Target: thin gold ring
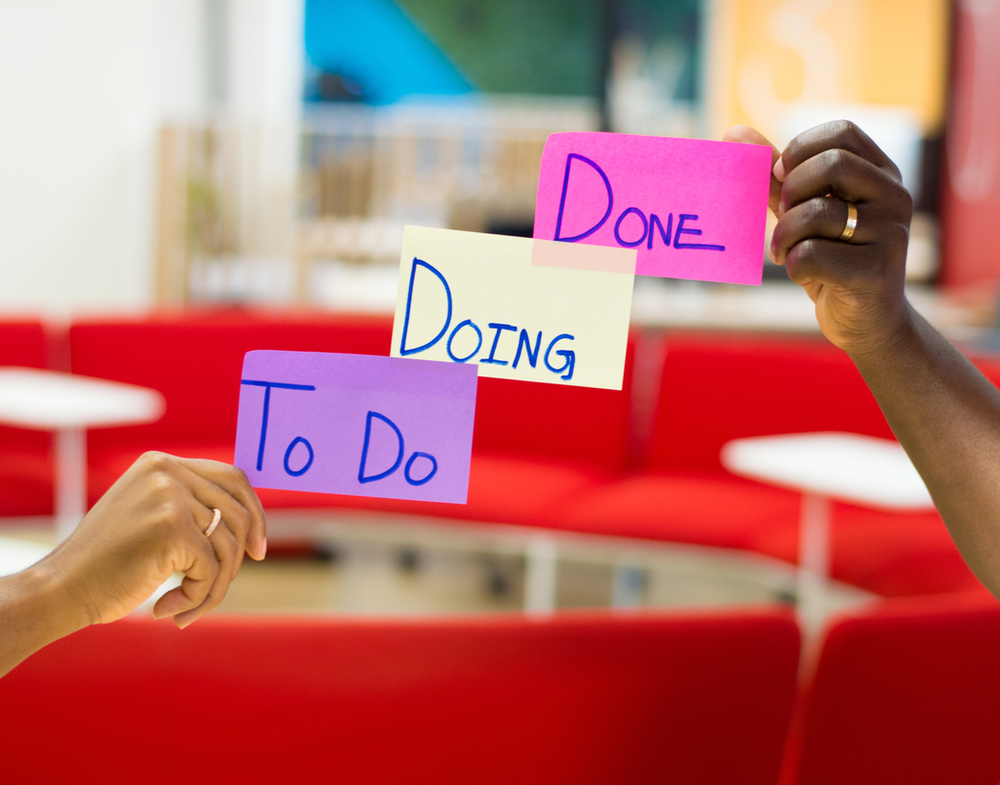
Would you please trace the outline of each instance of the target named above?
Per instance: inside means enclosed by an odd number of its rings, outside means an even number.
[[[847,220],[843,231],[838,239],[840,241],[849,241],[854,234],[858,223],[858,211],[855,204],[847,202],[848,213]]]
[[[207,538],[211,536],[218,526],[221,520],[221,510],[217,508],[213,508],[213,518],[211,523],[204,533]]]

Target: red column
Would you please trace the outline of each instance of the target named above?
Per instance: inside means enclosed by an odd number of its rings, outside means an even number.
[[[958,0],[956,4],[956,25],[950,113],[942,183],[942,284],[956,288],[1000,285],[1000,0]]]

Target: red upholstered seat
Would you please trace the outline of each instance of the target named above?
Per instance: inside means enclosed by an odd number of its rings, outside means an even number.
[[[167,621],[125,621],[84,630],[39,652],[0,681],[0,704],[9,719],[0,738],[6,781],[77,781],[81,775],[110,782],[274,782],[599,783],[678,783],[772,785],[776,779],[794,690],[799,638],[792,616],[778,610],[734,613],[635,616],[571,615],[542,623],[509,616],[463,620],[348,622],[319,618],[205,618],[181,633]]]
[[[718,457],[723,445],[734,438],[832,429],[892,439],[892,434],[868,388],[847,355],[822,339],[739,334],[681,332],[668,334],[655,420],[643,470],[589,489],[562,508],[551,525],[566,529],[751,550],[792,562],[797,561],[800,495],[727,474]],[[888,596],[980,589],[979,584],[962,561],[937,513],[893,513],[834,503],[831,531],[833,577]],[[1000,363],[985,363],[985,371],[1000,371]]]
[[[671,333],[668,338],[656,418],[647,465],[668,470],[699,470],[725,472],[719,458],[722,446],[734,438],[813,431],[844,431],[892,439],[892,434],[871,392],[847,355],[821,338],[731,333]]]
[[[722,446],[733,438],[809,430],[843,430],[858,422],[882,436],[888,429],[869,391],[848,358],[823,340],[808,338],[681,332],[668,335],[654,423],[642,472],[587,491],[564,509],[554,524],[560,528],[638,536],[667,541],[761,550],[764,543],[797,537],[800,498],[795,493],[744,480],[725,472],[718,457]],[[794,549],[781,557],[796,559]]]
[[[476,521],[535,526],[548,522],[553,514],[576,495],[607,476],[605,472],[585,463],[510,453],[496,453],[475,450],[472,457],[468,503],[464,505],[407,501],[354,496],[341,496],[262,489],[258,493],[263,505],[273,509],[313,507],[344,507]]]
[[[595,487],[580,495],[553,516],[553,526],[574,531],[739,549],[760,550],[761,543],[773,529],[795,531],[800,503],[798,494],[717,473],[647,470]]]
[[[887,597],[894,597],[955,592],[982,592],[986,591],[964,562],[937,512],[890,512],[835,502],[832,506],[831,536],[832,546],[831,574],[837,579]],[[758,551],[791,562],[797,561],[798,529],[780,528],[766,532],[758,541]]]
[[[48,433],[0,425],[0,516],[51,515],[53,510],[53,465],[51,451],[51,437]],[[46,332],[39,320],[0,321],[0,366],[17,366],[37,368],[47,368],[49,361],[49,350]]]
[[[1000,780],[1000,712],[1000,608],[994,598],[951,597],[892,600],[841,618],[831,624],[811,684],[798,711],[786,758],[781,785],[937,785],[947,783],[994,785]]]

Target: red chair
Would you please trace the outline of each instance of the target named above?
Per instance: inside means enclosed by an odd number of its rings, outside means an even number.
[[[4,426],[0,426],[0,516],[52,515],[53,509],[53,463],[51,451],[51,438],[48,433]],[[0,321],[0,366],[18,366],[36,368],[49,368],[49,344],[43,324],[39,320]]]
[[[950,597],[895,600],[836,619],[829,627],[810,687],[805,691],[790,738],[781,780],[784,785],[842,785],[936,785],[955,782],[964,785],[995,785],[1000,779],[1000,712],[1000,607],[992,597]]]
[[[800,495],[733,476],[724,471],[718,458],[723,444],[735,438],[812,431],[845,431],[892,439],[892,434],[873,396],[848,356],[821,338],[739,334],[678,332],[668,335],[652,437],[643,468],[619,481],[596,488],[567,505],[554,525],[561,528],[754,551],[795,563],[798,550]],[[834,503],[832,576],[885,595],[982,590],[968,570],[936,513],[891,513]]]
[[[585,495],[567,508],[558,524],[564,528],[722,547],[761,550],[761,540],[773,529],[797,532],[799,494],[736,478],[725,471],[718,458],[722,446],[733,438],[809,430],[844,430],[859,418],[849,412],[867,407],[868,428],[882,435],[888,430],[873,399],[848,358],[821,339],[683,332],[668,334],[651,439],[640,470],[625,479]]]
[[[774,785],[794,692],[799,636],[794,620],[782,611],[762,611],[642,616],[572,615],[541,623],[510,616],[430,621],[339,621],[322,618],[205,618],[181,633],[167,621],[126,621],[82,631],[34,655],[0,681],[4,721],[0,741],[5,779],[13,782],[97,779],[110,782],[256,782],[617,783],[676,783]]]

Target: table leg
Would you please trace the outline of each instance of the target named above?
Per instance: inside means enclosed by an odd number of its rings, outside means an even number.
[[[555,541],[550,537],[539,535],[530,538],[527,544],[524,607],[526,613],[534,615],[545,616],[553,614],[556,603],[557,573],[557,551]]]
[[[86,483],[86,431],[81,428],[67,428],[55,432],[55,512],[57,533],[60,541],[70,535],[86,513],[87,490]]]
[[[798,588],[798,613],[804,629],[807,633],[816,631],[823,623],[826,613],[826,589],[830,567],[830,502],[829,498],[804,491],[802,499],[800,530]]]
[[[643,596],[643,587],[645,575],[641,567],[633,563],[624,563],[620,562],[614,564],[612,583],[612,607],[619,610],[635,609],[642,606]]]

